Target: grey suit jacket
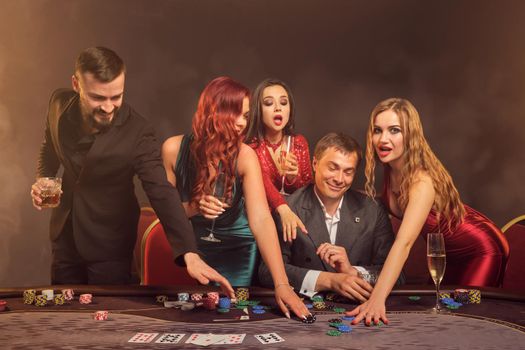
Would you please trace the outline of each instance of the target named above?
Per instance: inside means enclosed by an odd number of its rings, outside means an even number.
[[[365,195],[349,189],[345,194],[341,209],[335,244],[345,248],[350,261],[355,266],[362,266],[368,269],[376,270],[381,268],[394,241],[394,236],[388,214],[381,203],[373,201]],[[310,184],[298,190],[288,198],[288,204],[306,226],[309,234],[298,233],[297,238],[291,243],[283,241],[281,224],[277,225],[286,272],[292,286],[299,291],[306,273],[310,270],[336,272],[330,265],[322,261],[316,254],[316,250],[322,243],[330,242],[329,234],[326,226],[324,213],[314,190],[314,185]],[[259,278],[262,285],[268,287],[274,286],[267,265],[261,263],[259,270]]]

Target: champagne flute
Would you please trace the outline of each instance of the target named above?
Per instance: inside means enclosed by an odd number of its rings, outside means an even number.
[[[439,290],[440,284],[443,278],[446,266],[446,256],[444,240],[442,233],[428,233],[427,238],[427,263],[430,274],[435,284],[436,288],[436,305],[433,309],[434,312],[441,312],[442,309],[439,303]]]
[[[280,149],[280,161],[281,169],[283,172],[280,194],[285,195],[289,195],[285,192],[284,188],[285,178],[286,175],[284,174],[286,167],[286,158],[289,152],[291,152],[293,148],[293,137],[290,135],[284,135],[282,141]]]
[[[229,178],[224,172],[220,171],[217,175],[214,186],[213,193],[212,195],[224,204],[227,203],[226,198]],[[210,242],[221,242],[221,240],[215,237],[214,233],[215,221],[217,219],[212,220],[211,228],[207,230],[210,232],[208,236],[201,237],[201,239]]]

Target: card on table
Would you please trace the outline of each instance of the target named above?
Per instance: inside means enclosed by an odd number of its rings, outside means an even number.
[[[195,333],[197,334],[192,334],[186,342],[187,343],[189,343],[202,346],[209,346],[207,345],[215,344],[227,338],[223,335],[217,335],[209,333],[210,334],[203,334]]]
[[[247,334],[225,334],[222,336],[225,336],[225,339],[214,344],[241,344],[243,341],[246,335]]]
[[[254,336],[263,344],[271,344],[280,342],[284,342],[285,340],[276,333],[268,333],[264,334],[259,334]]]
[[[166,333],[162,335],[154,342],[156,343],[171,344],[175,344],[179,342],[185,335],[185,334],[170,333]]]
[[[128,340],[128,342],[133,343],[148,343],[152,341],[159,333],[148,333],[138,332],[140,333],[136,333],[133,337]]]

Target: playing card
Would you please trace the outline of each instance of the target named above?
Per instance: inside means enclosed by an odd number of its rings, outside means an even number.
[[[213,344],[241,344],[243,341],[246,335],[247,334],[225,334],[222,336],[225,336],[224,340],[218,342]]]
[[[198,334],[192,334],[186,342],[187,343],[189,343],[202,346],[207,346],[213,344],[214,344],[225,339],[225,336],[221,335],[217,335],[209,333],[210,334],[200,334],[196,333]]]
[[[271,344],[280,342],[284,342],[285,340],[276,333],[269,333],[265,334],[259,334],[254,336],[263,344]]]
[[[186,334],[166,333],[162,335],[154,342],[156,343],[171,344],[175,344],[179,342],[185,335]]]
[[[148,343],[152,341],[158,334],[159,333],[146,333],[138,332],[140,333],[136,333],[133,337],[128,340],[128,342],[133,343]]]

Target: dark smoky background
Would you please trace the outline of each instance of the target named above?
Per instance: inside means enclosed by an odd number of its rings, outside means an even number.
[[[426,1],[412,0],[341,1],[329,0],[309,1],[201,0],[197,1],[79,0],[0,0],[0,287],[49,284],[50,248],[48,237],[49,212],[38,212],[31,207],[29,192],[34,177],[49,96],[55,88],[69,86],[75,58],[82,49],[99,44],[117,50],[127,64],[126,100],[139,112],[155,122],[160,139],[189,131],[199,93],[208,81],[219,75],[229,75],[253,89],[265,77],[278,77],[291,85],[297,106],[297,131],[304,134],[312,147],[321,136],[330,131],[343,131],[353,136],[363,145],[370,111],[377,102],[387,97],[398,96],[410,99],[420,111],[426,135],[433,149],[452,175],[465,203],[483,212],[500,226],[525,211],[525,170],[523,138],[525,127],[525,26],[522,19],[525,3],[521,1]],[[362,169],[354,187],[363,187]]]

